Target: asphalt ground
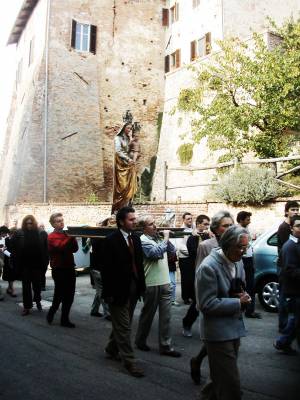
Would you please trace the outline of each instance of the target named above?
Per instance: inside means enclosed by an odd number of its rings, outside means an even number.
[[[21,317],[21,283],[16,283],[18,298],[12,298],[6,295],[5,300],[0,303],[0,335],[1,339],[0,356],[0,400],[100,400],[104,399],[117,400],[125,399],[154,400],[171,400],[200,399],[200,387],[193,384],[190,377],[189,359],[197,354],[200,344],[198,323],[193,324],[193,338],[182,337],[182,319],[188,306],[182,304],[172,308],[172,325],[174,348],[182,352],[182,357],[177,359],[158,355],[158,317],[155,318],[148,344],[151,348],[150,352],[135,351],[139,366],[145,370],[146,376],[142,378],[133,378],[126,373],[119,362],[105,359],[104,348],[111,329],[111,323],[101,318],[91,317],[89,313],[95,291],[91,287],[88,275],[80,275],[77,280],[75,301],[71,313],[71,319],[76,325],[76,329],[64,328],[59,325],[59,314],[50,327],[46,322],[46,313],[53,294],[53,282],[51,277],[47,277],[47,290],[42,292],[44,309],[41,313],[35,309],[29,316]],[[300,400],[300,356],[286,356],[275,350],[272,345],[273,341],[277,334],[277,315],[265,312],[258,305],[257,310],[262,312],[263,320],[245,319],[248,335],[241,343],[239,363],[244,400]],[[133,325],[133,335],[135,335],[141,302],[136,309]],[[207,360],[204,360],[202,369],[203,383],[208,375]],[[180,297],[180,284],[177,288],[178,300]],[[3,289],[6,283],[0,282]]]

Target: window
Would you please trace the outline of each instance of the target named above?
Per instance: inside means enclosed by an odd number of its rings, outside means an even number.
[[[163,8],[162,11],[162,25],[165,26],[169,26],[169,9]]]
[[[193,61],[196,59],[204,56],[210,54],[211,50],[211,33],[206,33],[203,37],[197,40],[191,42],[191,61]]]
[[[170,56],[168,55],[166,56],[165,57],[165,73],[168,73],[170,70]]]
[[[167,73],[180,67],[181,63],[181,53],[180,49],[177,49],[176,51],[171,54],[166,56],[165,59],[165,73]]]
[[[93,25],[79,23],[72,19],[72,32],[71,47],[79,51],[84,52],[90,52],[95,54],[96,50],[96,31],[97,27]]]
[[[173,70],[180,67],[181,61],[181,53],[180,49],[177,49],[175,52],[170,55],[170,69]]]
[[[173,23],[179,20],[179,3],[175,3],[173,7],[170,8],[170,15],[171,23]]]
[[[193,8],[195,8],[199,6],[200,4],[200,0],[193,0]]]
[[[29,56],[28,63],[29,67],[31,65],[33,61],[34,51],[34,38],[32,38],[30,42],[29,49]]]
[[[267,244],[271,246],[278,246],[278,239],[277,232],[271,236],[267,241]]]

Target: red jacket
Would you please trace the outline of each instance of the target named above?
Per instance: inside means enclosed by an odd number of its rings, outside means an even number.
[[[73,237],[71,237],[62,232],[58,232],[54,231],[48,235],[48,247],[50,260],[50,264],[51,268],[74,268],[75,265],[73,253],[78,252],[78,245],[76,239]]]

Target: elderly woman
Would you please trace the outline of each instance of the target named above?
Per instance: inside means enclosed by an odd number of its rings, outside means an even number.
[[[223,233],[230,227],[234,224],[234,220],[232,215],[226,210],[221,210],[212,217],[210,227],[210,231],[215,235],[210,239],[204,240],[199,243],[197,251],[197,255],[195,263],[195,270],[199,267],[204,259],[211,253],[212,249],[218,248],[220,239]],[[191,358],[190,362],[191,376],[193,380],[196,384],[200,384],[201,376],[201,365],[203,360],[207,355],[207,353],[205,345],[202,345],[201,349],[196,357]],[[189,317],[183,321],[183,326],[186,333],[190,333],[189,337],[191,335],[190,328],[193,322],[193,318],[189,323]],[[194,319],[197,318],[197,314],[190,313]]]
[[[22,313],[23,317],[29,314],[34,301],[39,311],[42,311],[41,300],[41,280],[45,263],[48,256],[47,236],[44,231],[39,231],[37,222],[33,215],[28,215],[23,219],[21,229],[14,234],[11,239],[11,251],[14,265],[20,274],[22,281],[23,304],[24,308]]]
[[[115,153],[114,176],[114,183],[113,200],[112,213],[127,205],[131,204],[133,198],[137,190],[137,178],[136,165],[134,161],[130,156],[131,151],[130,146],[132,138],[132,131],[133,127],[131,123],[126,123],[115,137]]]
[[[208,355],[210,371],[211,382],[207,383],[202,390],[203,394],[201,398],[206,399],[214,398],[218,400],[241,400],[240,380],[237,362],[238,353],[240,342],[240,337],[245,336],[245,330],[242,315],[242,311],[251,300],[250,296],[244,291],[244,271],[241,259],[248,247],[249,239],[247,230],[238,226],[231,226],[222,236],[219,242],[220,248],[213,249],[210,254],[202,262],[196,273],[196,298],[198,307],[201,312],[200,327],[201,338],[205,343]]]

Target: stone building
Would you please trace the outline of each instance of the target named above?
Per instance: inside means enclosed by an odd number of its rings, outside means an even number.
[[[157,122],[163,108],[164,72],[164,56],[162,46],[165,32],[161,22],[162,8],[166,1],[158,0],[24,0],[7,44],[16,44],[18,65],[15,89],[4,148],[1,171],[5,170],[1,177],[1,203],[65,201],[83,201],[90,197],[104,201],[111,201],[114,151],[113,138],[123,123],[122,116],[126,110],[130,109],[135,121],[139,121],[142,126],[140,136],[142,157],[139,164],[140,174],[157,152]]]
[[[186,67],[196,61],[209,62],[211,52],[218,51],[216,40],[234,35],[246,40],[253,31],[265,31],[267,15],[279,23],[293,14],[297,16],[300,9],[299,0],[163,0],[24,0],[9,39],[9,44],[17,43],[17,56],[18,62],[15,93],[13,98],[0,172],[1,191],[0,205],[25,202],[70,202],[87,200],[90,196],[101,201],[111,201],[112,195],[114,147],[113,138],[122,124],[122,115],[129,109],[142,126],[141,135],[142,156],[139,162],[140,174],[157,158],[151,199],[159,200],[199,200],[205,197],[204,186],[195,187],[199,183],[206,185],[209,176],[206,172],[169,171],[168,186],[175,188],[165,191],[164,162],[180,168],[177,150],[182,141],[182,135],[190,132],[190,122],[187,116],[169,113],[176,104],[180,89],[193,84],[193,72]],[[204,140],[195,148],[192,164],[196,166],[211,161],[214,157],[207,151]],[[193,185],[188,190],[176,187],[188,184]]]
[[[300,0],[288,0],[284,1],[272,0],[168,0],[166,4],[167,11],[165,18],[166,31],[165,36],[165,91],[163,116],[152,196],[157,201],[169,200],[190,201],[188,200],[203,201],[207,199],[208,185],[216,171],[187,171],[180,170],[181,166],[177,151],[180,145],[189,141],[189,135],[191,131],[189,116],[180,112],[171,113],[177,103],[179,93],[181,89],[193,85],[194,73],[187,67],[198,62],[209,63],[211,54],[219,50],[216,40],[234,36],[244,40],[249,40],[253,31],[262,33],[268,42],[273,38],[267,31],[268,22],[266,17],[270,17],[279,25],[285,20],[293,15],[296,20],[299,16],[300,6]],[[196,167],[214,164],[217,158],[217,154],[208,152],[204,139],[194,147],[193,156],[190,165]],[[167,178],[167,184],[165,180],[165,161],[168,165]],[[165,191],[165,184],[169,188]]]

